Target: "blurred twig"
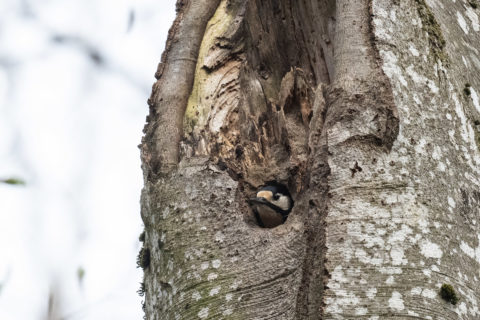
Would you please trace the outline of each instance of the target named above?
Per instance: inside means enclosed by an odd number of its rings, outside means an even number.
[[[11,185],[22,185],[22,186],[26,185],[25,181],[24,180],[20,178],[10,177],[11,178],[1,179],[0,178],[0,182],[3,183]]]

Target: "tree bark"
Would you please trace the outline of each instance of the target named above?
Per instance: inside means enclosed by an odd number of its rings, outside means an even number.
[[[141,148],[145,184],[141,201],[145,233],[138,263],[143,269],[146,319],[479,319],[480,237],[478,221],[480,200],[480,76],[480,37],[477,1],[391,0],[177,0],[177,18],[172,26],[149,102],[150,108]],[[259,227],[247,202],[261,185],[273,181],[287,185],[296,203],[286,223],[271,229]],[[443,285],[450,285],[459,301],[441,295]]]

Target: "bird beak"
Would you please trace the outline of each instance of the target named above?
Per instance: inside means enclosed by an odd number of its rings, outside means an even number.
[[[264,198],[262,197],[257,197],[255,198],[250,198],[249,201],[248,199],[249,203],[254,204],[265,204],[269,202]]]

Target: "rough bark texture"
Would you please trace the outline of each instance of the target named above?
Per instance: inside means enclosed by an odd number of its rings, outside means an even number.
[[[327,216],[327,269],[332,274],[325,295],[325,319],[367,318],[372,319],[400,318],[437,319],[478,319],[480,246],[478,223],[479,155],[477,122],[479,114],[477,91],[480,85],[478,74],[480,67],[478,55],[480,41],[477,13],[466,1],[396,1],[378,0],[371,3],[376,48],[384,62],[383,69],[392,83],[395,104],[399,110],[400,132],[389,153],[381,152],[355,144],[336,147],[329,143],[330,191],[332,196]],[[441,300],[439,293],[442,284],[452,284],[460,299],[456,306]],[[463,91],[467,82],[475,89],[468,95]],[[354,173],[351,169],[358,165],[363,171]]]
[[[292,0],[178,0],[178,16],[172,28],[152,92],[142,151],[145,187],[142,193],[142,215],[145,225],[145,239],[139,262],[145,269],[145,308],[147,319],[479,319],[480,237],[477,221],[480,201],[480,109],[479,100],[480,42],[478,14],[471,1],[379,0],[296,1]],[[270,230],[258,227],[246,201],[261,184],[274,180],[288,186],[296,204],[286,223]],[[440,286],[451,284],[460,300],[455,306],[441,299]]]

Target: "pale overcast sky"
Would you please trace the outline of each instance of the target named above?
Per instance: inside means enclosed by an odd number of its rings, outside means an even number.
[[[19,177],[26,181],[26,187],[0,184],[0,320],[48,319],[49,296],[56,319],[74,320],[81,319],[142,319],[141,300],[137,293],[142,274],[134,262],[140,246],[138,239],[142,226],[139,210],[139,200],[142,183],[138,145],[148,110],[147,101],[168,31],[175,14],[175,0],[1,0],[0,5],[0,178]]]

